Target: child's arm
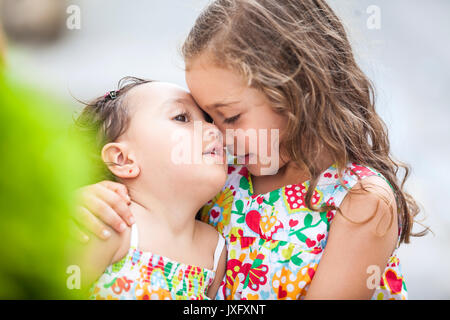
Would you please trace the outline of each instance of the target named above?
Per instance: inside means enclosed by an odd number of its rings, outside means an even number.
[[[87,244],[83,245],[78,244],[74,252],[74,262],[80,267],[81,273],[81,282],[82,290],[87,292],[87,291],[95,280],[96,281],[109,265],[118,261],[125,256],[129,247],[130,228],[126,228],[128,229],[120,234],[118,234],[110,228],[111,236],[108,240],[102,240],[92,236]]]
[[[215,277],[213,282],[209,288],[207,292],[207,296],[212,299],[215,299],[218,289],[225,275],[227,254],[226,246],[224,246],[223,250],[220,257],[217,268]]]
[[[356,187],[363,185],[369,192],[357,190],[358,194],[348,193],[340,208],[344,216],[353,221],[363,222],[373,216],[373,218],[365,222],[358,224],[348,221],[337,212],[331,224],[326,247],[305,299],[370,299],[375,289],[370,284],[369,277],[373,275],[373,271],[368,272],[368,266],[377,266],[381,277],[383,273],[389,258],[395,248],[398,235],[397,211],[394,194],[388,185],[381,177],[368,177],[360,182]]]

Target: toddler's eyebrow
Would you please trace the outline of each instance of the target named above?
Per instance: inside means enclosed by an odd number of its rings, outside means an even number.
[[[187,105],[191,103],[188,99],[184,98],[173,98],[166,100],[163,104],[163,109],[167,109],[166,108],[174,105],[175,104],[180,104]]]
[[[175,103],[173,102],[180,103],[189,103],[190,101],[188,99],[184,98],[171,98],[173,99],[169,99],[165,102],[168,103]]]

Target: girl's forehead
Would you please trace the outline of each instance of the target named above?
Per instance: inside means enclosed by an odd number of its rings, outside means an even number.
[[[199,57],[190,63],[190,68],[186,70],[186,82],[195,100],[200,104],[202,108],[209,105],[220,104],[234,100],[240,99],[247,94],[250,87],[244,77],[238,72],[231,68],[221,67],[216,64],[208,62],[208,58]]]

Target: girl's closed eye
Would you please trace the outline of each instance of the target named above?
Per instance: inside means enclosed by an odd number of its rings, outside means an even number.
[[[214,123],[213,119],[212,118],[209,114],[202,110],[202,113],[206,122],[209,123]]]
[[[224,121],[223,122],[227,124],[231,124],[234,123],[240,118],[241,114],[238,114],[234,116],[229,118],[224,119]]]

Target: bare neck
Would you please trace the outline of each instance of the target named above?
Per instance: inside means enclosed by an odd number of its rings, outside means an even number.
[[[197,204],[181,199],[159,199],[150,192],[143,192],[134,187],[129,185],[129,192],[132,202],[130,209],[137,219],[135,220],[147,221],[156,227],[164,231],[167,235],[173,239],[178,239],[182,241],[192,241],[195,234],[195,216],[199,208]]]

